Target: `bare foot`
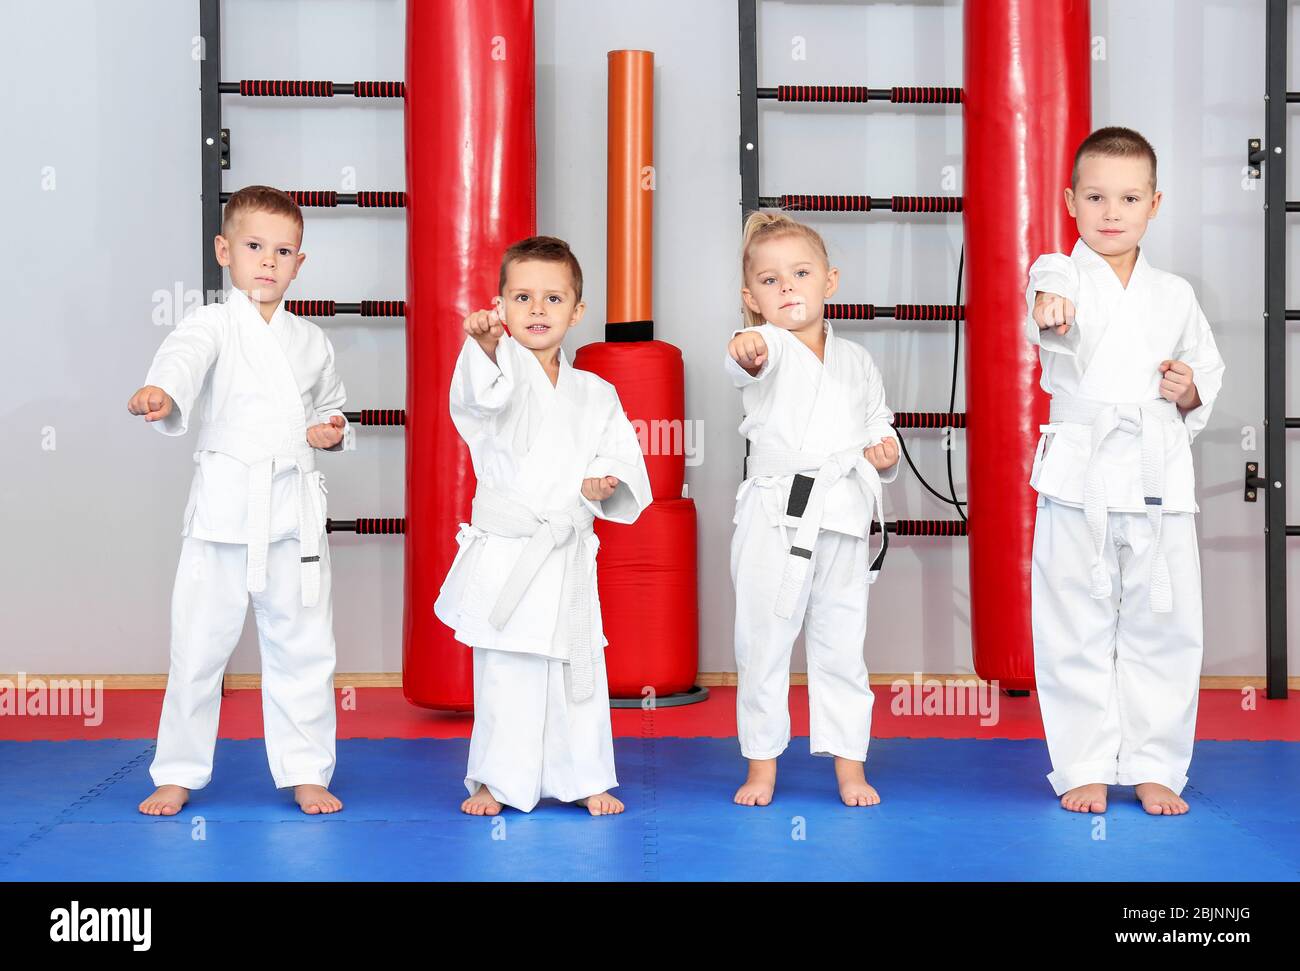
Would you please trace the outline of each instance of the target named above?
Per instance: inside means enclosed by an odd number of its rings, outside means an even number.
[[[846,806],[870,806],[879,804],[880,796],[874,788],[866,782],[864,772],[864,763],[835,756],[834,761],[840,796]]]
[[[1153,815],[1177,815],[1186,813],[1189,809],[1188,803],[1166,786],[1158,783],[1143,783],[1135,786],[1135,794],[1142,804],[1146,812]]]
[[[748,776],[746,781],[737,791],[733,800],[736,804],[751,806],[767,806],[771,802],[775,787],[777,763],[775,759],[750,759],[748,763]]]
[[[625,804],[607,792],[603,792],[576,801],[578,805],[585,806],[592,816],[623,813]]]
[[[494,816],[500,813],[502,807],[501,803],[494,798],[486,785],[481,784],[475,794],[464,800],[461,805],[461,811],[465,814]]]
[[[307,814],[325,814],[337,812],[343,808],[342,803],[324,787],[312,784],[302,784],[294,787],[294,796],[302,811]]]
[[[1061,806],[1069,811],[1080,812],[1105,813],[1107,806],[1107,785],[1100,783],[1092,783],[1073,788],[1061,796]]]
[[[140,803],[138,808],[141,813],[155,816],[162,815],[168,816],[176,814],[187,801],[189,794],[189,789],[175,785],[163,785],[158,787],[152,795]]]

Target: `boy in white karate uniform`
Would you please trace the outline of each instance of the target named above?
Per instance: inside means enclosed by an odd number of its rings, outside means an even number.
[[[1081,812],[1105,812],[1108,784],[1132,785],[1147,812],[1165,816],[1188,811],[1181,794],[1192,754],[1202,655],[1202,611],[1191,440],[1206,424],[1221,385],[1224,365],[1192,288],[1184,279],[1152,267],[1138,245],[1160,204],[1154,150],[1140,134],[1125,128],[1102,128],[1081,143],[1065,200],[1081,237],[1070,253],[1040,256],[1028,274],[1026,334],[1040,349],[1043,390],[1052,395],[1051,424],[1044,426],[1030,481],[1039,494],[1032,563],[1032,611],[1037,689],[1053,771],[1047,776],[1065,809]]]
[[[184,435],[194,413],[203,421],[194,456],[196,468],[183,520],[183,544],[173,591],[170,666],[151,775],[157,790],[140,804],[141,813],[172,816],[211,777],[224,669],[241,633],[251,593],[261,648],[264,733],[269,764],[276,788],[293,788],[295,800],[306,814],[336,812],[343,804],[327,790],[335,764],[334,643],[323,475],[315,468],[315,451],[342,449],[345,390],[335,371],[333,347],[318,326],[285,311],[281,298],[303,263],[301,210],[289,195],[265,186],[249,186],[235,193],[226,204],[221,233],[214,240],[218,262],[229,270],[232,287],[223,301],[196,309],[162,342],[143,386],[127,405],[166,436]]]
[[[595,375],[569,366],[560,343],[583,314],[581,267],[565,242],[544,235],[517,242],[504,253],[494,309],[472,312],[463,322],[467,336],[452,377],[449,414],[469,449],[477,481],[471,522],[460,526],[457,553],[435,604],[435,612],[473,652],[474,714],[462,811],[476,815],[497,815],[503,803],[528,813],[542,797],[584,805],[592,816],[623,812],[623,804],[607,791],[617,785],[603,648],[605,644],[596,579],[597,538],[592,529],[593,518],[632,524],[652,499],[640,444],[612,385]]]
[[[881,506],[881,484],[896,478],[899,452],[880,374],[865,348],[835,335],[823,316],[824,303],[838,288],[838,270],[830,266],[824,242],[814,230],[781,214],[755,212],[745,223],[742,274],[747,327],[734,333],[723,364],[743,398],[745,416],[739,431],[749,439],[748,476],[738,490],[730,567],[736,594],[737,729],[742,754],[748,761],[748,778],[733,797],[737,805],[769,805],[775,790],[776,758],[790,742],[789,671],[793,643],[804,628],[807,656],[811,752],[833,757],[840,798],[848,806],[871,806],[880,800],[864,774],[873,702],[864,655],[869,583],[875,580],[887,543]],[[879,554],[868,552],[872,518],[882,518]]]

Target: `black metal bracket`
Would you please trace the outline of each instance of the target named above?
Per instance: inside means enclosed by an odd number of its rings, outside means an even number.
[[[1248,142],[1248,177],[1252,179],[1258,179],[1262,178],[1261,165],[1266,157],[1266,153],[1263,149],[1261,138],[1250,138]]]
[[[1257,502],[1257,494],[1259,489],[1267,488],[1267,479],[1259,477],[1259,464],[1255,462],[1246,462],[1245,467],[1244,492],[1244,502]]]
[[[230,167],[230,128],[222,128],[220,131],[219,154],[219,162],[221,170],[228,170]]]

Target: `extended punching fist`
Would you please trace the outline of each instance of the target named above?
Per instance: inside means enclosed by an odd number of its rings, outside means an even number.
[[[1059,335],[1064,336],[1075,321],[1075,305],[1069,300],[1058,294],[1040,291],[1036,294],[1033,317],[1040,330],[1053,329]]]
[[[146,421],[151,422],[166,418],[173,410],[174,402],[170,395],[162,389],[156,386],[144,386],[131,397],[128,403],[128,412],[134,415],[143,415]]]
[[[747,372],[754,376],[766,361],[768,356],[768,350],[762,336],[756,333],[743,332],[733,337],[728,346],[728,354]]]
[[[493,308],[473,312],[466,317],[463,322],[464,329],[469,336],[475,339],[486,353],[495,360],[494,355],[496,344],[504,333],[504,317],[499,305],[499,298],[495,298]]]

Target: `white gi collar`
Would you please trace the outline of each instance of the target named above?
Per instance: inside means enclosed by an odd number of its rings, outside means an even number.
[[[1075,260],[1084,268],[1104,279],[1109,279],[1114,287],[1122,291],[1132,288],[1135,282],[1141,284],[1150,272],[1150,266],[1146,259],[1143,249],[1139,244],[1136,261],[1127,287],[1121,285],[1118,277],[1111,266],[1101,255],[1096,253],[1081,237],[1072,249],[1071,258]]]
[[[562,345],[559,349],[559,370],[556,384],[553,385],[543,366],[532,351],[520,342],[515,341],[525,361],[524,366],[528,376],[529,387],[539,394],[548,395],[562,394],[572,398],[573,384],[572,370]]]
[[[255,319],[264,325],[269,325],[274,331],[287,326],[287,314],[285,310],[283,297],[278,303],[270,321],[265,321],[262,317],[259,307],[252,301],[244,291],[232,286],[227,292],[224,302],[238,313],[252,314]]]
[[[823,319],[823,324],[825,338],[822,359],[818,362],[826,366],[832,355],[832,348],[835,338],[832,326],[827,320]],[[786,331],[788,338],[816,360],[816,356],[814,351],[800,339],[796,337],[791,332]],[[783,331],[784,328],[777,328]]]

